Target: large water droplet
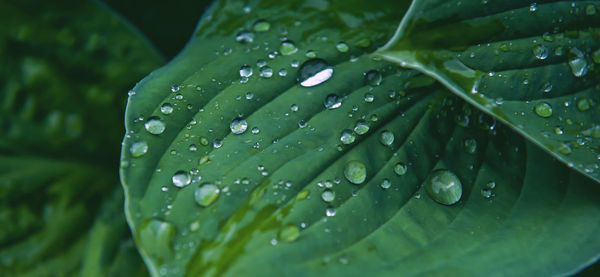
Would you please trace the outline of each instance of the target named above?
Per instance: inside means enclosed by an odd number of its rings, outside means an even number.
[[[534,45],[533,52],[534,54],[537,59],[543,60],[547,58],[549,53],[548,48],[542,45],[536,45],[535,47]]]
[[[546,118],[551,116],[553,111],[551,105],[545,102],[539,102],[534,108],[535,113],[540,116]]]
[[[298,50],[294,43],[293,42],[288,40],[289,41],[284,41],[281,43],[279,52],[284,56],[291,55],[297,52]]]
[[[262,66],[264,67],[261,67],[259,72],[259,76],[264,78],[268,78],[272,77],[273,73],[273,72],[272,68],[267,66]]]
[[[292,242],[296,240],[299,237],[300,233],[298,227],[294,225],[288,225],[284,227],[279,231],[279,239],[284,242]]]
[[[206,207],[210,205],[215,202],[218,197],[220,193],[220,189],[217,186],[210,183],[205,183],[197,188],[194,193],[194,198],[197,203],[202,207]]]
[[[146,130],[150,133],[154,135],[158,135],[163,133],[165,129],[165,125],[161,120],[160,118],[156,117],[150,117],[146,122],[144,125]]]
[[[332,110],[341,107],[342,103],[342,99],[336,95],[334,94],[329,94],[325,99],[324,104],[326,108]]]
[[[344,53],[349,51],[349,46],[344,42],[338,42],[340,43],[336,44],[336,49],[340,52]]]
[[[237,118],[230,123],[230,130],[235,134],[240,134],[244,133],[247,129],[248,125],[246,120],[245,119]]]
[[[348,181],[354,184],[361,184],[365,181],[367,176],[366,167],[361,162],[357,161],[350,161],[346,163],[344,170],[344,175]]]
[[[329,203],[335,200],[335,192],[329,189],[327,189],[323,191],[321,195],[322,200]]]
[[[372,86],[378,86],[381,84],[382,80],[382,74],[377,70],[371,70],[365,73],[365,77],[367,81],[368,84]]]
[[[389,146],[393,143],[395,138],[393,133],[390,131],[386,131],[388,130],[384,131],[380,134],[380,142],[385,145],[388,146]]]
[[[181,188],[186,186],[190,184],[191,182],[191,177],[187,172],[183,171],[177,171],[172,177],[172,182],[176,187],[180,187]]]
[[[405,163],[401,162],[400,162],[395,165],[393,170],[397,175],[401,176],[405,174],[406,174],[408,167]]]
[[[301,86],[306,87],[312,87],[320,84],[330,79],[333,73],[333,68],[325,60],[317,58],[313,58],[303,63],[298,72],[297,80],[299,81]]]
[[[139,141],[134,143],[133,143],[130,148],[131,155],[136,158],[141,156],[147,153],[148,149],[148,145],[147,142],[143,141]]]
[[[568,62],[572,72],[575,77],[581,77],[585,75],[588,71],[588,66],[587,61],[583,52],[576,48],[574,47],[570,49],[569,56],[569,60]]]
[[[457,176],[452,172],[448,170],[436,170],[429,176],[425,182],[425,186],[426,190],[431,198],[437,202],[446,205],[451,205],[457,203],[460,199],[462,195],[462,184]]]
[[[354,142],[356,138],[356,137],[352,131],[350,130],[344,129],[346,130],[343,130],[340,136],[340,141],[344,144],[350,144]]]
[[[252,76],[253,72],[252,67],[248,65],[244,65],[240,67],[239,73],[241,77],[247,77],[245,78]]]
[[[370,127],[369,126],[365,121],[361,120],[357,122],[354,128],[354,132],[359,135],[361,135],[365,134],[369,131]]]
[[[171,241],[175,233],[175,227],[171,223],[155,219],[153,219],[142,225],[138,231],[140,242],[148,253],[150,255],[154,257],[160,257],[164,258],[172,256]]]

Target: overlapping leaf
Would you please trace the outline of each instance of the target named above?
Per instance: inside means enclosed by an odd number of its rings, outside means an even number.
[[[465,1],[415,0],[399,27],[394,37],[380,52],[383,57],[409,67],[418,69],[436,78],[473,105],[496,117],[562,161],[594,179],[600,182],[600,107],[599,103],[600,23],[600,1],[538,1],[534,3],[526,1],[489,1],[471,0]],[[473,119],[467,115],[462,119],[467,125]]]
[[[195,37],[173,62],[142,80],[129,100],[126,116],[127,135],[122,148],[122,180],[126,193],[126,213],[139,247],[152,274],[170,276],[355,276],[367,273],[377,276],[398,275],[411,276],[434,275],[541,275],[573,273],[598,258],[600,218],[599,189],[593,181],[564,166],[499,123],[447,92],[443,86],[418,72],[396,67],[369,54],[390,36],[389,27],[405,10],[408,3],[348,3],[320,1],[273,3],[264,0],[241,5],[238,1],[219,1],[201,21]],[[433,201],[421,184],[439,168],[454,172],[462,182],[462,201],[449,207]],[[301,87],[296,80],[300,66],[309,59],[307,52],[333,66],[333,76],[315,87]],[[351,161],[360,162],[366,169],[365,181],[351,183],[344,172]],[[298,51],[279,52],[282,41],[292,41]],[[325,104],[336,97],[341,98],[341,106]],[[385,131],[393,133],[394,140],[380,138]],[[254,22],[263,23],[254,31]],[[465,115],[471,123],[464,124]]]
[[[121,211],[123,195],[119,190],[116,162],[122,129],[120,125],[126,92],[136,80],[160,64],[160,58],[135,32],[107,10],[92,1],[66,1],[58,3],[42,3],[38,1],[3,1],[0,5],[0,56],[3,62],[0,71],[0,228],[0,276],[64,276],[80,274],[87,276],[112,276],[124,274],[146,273],[137,255]]]

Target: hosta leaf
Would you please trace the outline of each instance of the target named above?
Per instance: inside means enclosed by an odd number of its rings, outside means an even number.
[[[491,1],[471,0],[465,1],[415,0],[404,18],[394,37],[382,50],[380,54],[387,59],[423,71],[439,80],[467,101],[513,127],[520,133],[564,162],[600,182],[600,107],[599,103],[600,61],[600,1],[538,1],[534,3],[527,1]],[[462,119],[466,124],[474,119],[466,115]]]
[[[417,71],[399,68],[370,54],[391,36],[389,28],[408,5],[381,1],[377,3],[308,1],[259,2],[218,1],[200,22],[194,38],[171,63],[149,75],[135,87],[126,111],[126,136],[123,143],[121,179],[126,192],[126,214],[140,250],[153,276],[320,276],[395,275],[405,276],[556,275],[573,273],[597,259],[600,242],[600,195],[594,182],[565,166],[499,123],[449,93],[442,85]],[[458,178],[463,186],[448,193],[440,186]],[[470,125],[459,121],[466,113],[473,118]],[[319,73],[306,80],[306,72]]]
[[[2,60],[0,79],[0,224],[0,276],[67,276],[80,274],[87,276],[112,276],[139,272],[144,274],[144,268],[133,246],[121,208],[122,194],[119,190],[119,181],[115,164],[122,132],[120,125],[126,93],[136,80],[160,64],[160,58],[129,26],[103,7],[92,1],[65,1],[58,3],[34,1],[2,1],[0,5],[0,56]]]

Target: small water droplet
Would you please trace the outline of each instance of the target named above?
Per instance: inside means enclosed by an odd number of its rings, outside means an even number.
[[[354,128],[354,132],[359,135],[361,135],[365,134],[369,131],[370,127],[369,126],[365,121],[361,120],[357,122]]]
[[[163,114],[168,115],[172,113],[174,109],[173,108],[170,103],[164,103],[161,107],[160,109]]]
[[[477,142],[475,139],[469,138],[471,139],[465,139],[464,142],[464,146],[466,150],[468,153],[473,154],[476,152],[477,148]]]
[[[299,70],[297,79],[302,87],[312,87],[320,84],[330,79],[333,73],[333,68],[326,62],[322,59],[311,59],[303,63]]]
[[[253,30],[257,32],[264,32],[269,31],[269,30],[271,26],[269,22],[263,19],[260,19],[255,22],[253,26]]]
[[[139,141],[134,143],[133,143],[130,148],[130,152],[132,156],[132,157],[136,158],[141,156],[147,153],[148,149],[148,145],[147,142],[143,141]]]
[[[281,42],[281,43],[279,51],[282,55],[286,56],[294,54],[298,51],[298,49],[294,43],[293,42],[293,41],[288,40]]]
[[[334,94],[329,94],[325,99],[324,104],[326,108],[332,110],[341,107],[342,103],[342,99],[336,95]]]
[[[254,39],[254,33],[247,31],[242,31],[236,35],[236,41],[243,44],[252,43]]]
[[[347,129],[343,130],[340,136],[340,141],[344,144],[351,144],[355,141],[356,137],[353,132]]]
[[[335,192],[329,189],[327,189],[323,191],[321,195],[322,200],[328,203],[334,201],[335,199]]]
[[[344,53],[349,51],[349,46],[344,42],[338,42],[340,43],[336,44],[336,49],[340,52]]]
[[[299,107],[297,106],[299,105],[293,104],[290,106],[290,110],[294,112],[298,111]]]
[[[382,80],[382,74],[377,70],[371,70],[365,73],[365,75],[366,79],[368,84],[372,86],[378,86],[381,84]]]
[[[278,75],[282,77],[288,76],[287,75],[287,70],[282,68],[282,69],[279,70]]]
[[[531,12],[535,12],[537,9],[537,3],[532,3],[531,5],[530,3],[529,10]]]
[[[263,66],[261,69],[260,67],[259,76],[264,78],[268,78],[272,77],[273,73],[273,69],[267,66]]]
[[[383,179],[381,184],[380,185],[381,188],[386,189],[390,188],[391,187],[391,183],[389,179],[385,178],[387,179]]]
[[[380,135],[379,139],[382,144],[388,146],[392,145],[392,144],[394,141],[395,137],[393,133],[391,131],[385,130]]]
[[[552,112],[552,108],[549,103],[544,102],[540,102],[535,106],[534,110],[536,114],[542,117],[547,118],[551,116],[553,111]]]
[[[210,205],[215,202],[218,197],[220,193],[220,189],[216,186],[213,184],[209,183],[205,183],[200,186],[195,190],[194,194],[194,198],[197,203],[202,207],[206,207]]]
[[[144,125],[146,130],[150,133],[154,135],[158,135],[163,133],[166,127],[159,117],[150,117],[146,122]]]
[[[569,59],[568,63],[574,76],[577,77],[581,77],[587,74],[588,70],[588,66],[587,61],[583,52],[576,48],[574,47],[570,49],[569,55]]]
[[[191,182],[191,177],[187,172],[180,170],[181,171],[177,171],[172,177],[172,182],[176,187],[180,187],[181,188],[186,186],[190,184]]]
[[[443,170],[436,170],[429,176],[425,182],[425,186],[426,190],[431,198],[437,202],[446,205],[451,205],[457,203],[460,199],[462,195],[462,184],[457,176],[451,171],[441,169]]]
[[[326,216],[328,217],[332,217],[336,215],[336,211],[334,207],[333,207],[330,206],[326,208]]]
[[[221,140],[217,139],[213,140],[213,147],[216,149],[220,148],[220,146],[221,148],[223,144]]]
[[[586,97],[582,98],[577,101],[577,107],[579,111],[585,111],[589,110],[592,104],[590,99]]]
[[[248,125],[246,120],[241,118],[235,118],[230,124],[230,130],[235,134],[240,134],[244,133],[247,129]]]
[[[394,171],[397,175],[401,176],[405,174],[406,174],[408,167],[405,163],[401,162],[398,162],[394,167]]]
[[[366,167],[361,162],[357,161],[350,161],[346,163],[344,170],[344,175],[348,181],[354,184],[361,184],[366,180],[367,174]]]
[[[373,102],[375,98],[373,94],[371,93],[366,93],[364,97],[364,101],[368,103],[372,103]]]
[[[289,243],[294,241],[299,237],[300,233],[298,227],[294,225],[287,225],[280,230],[278,236],[281,241]]]

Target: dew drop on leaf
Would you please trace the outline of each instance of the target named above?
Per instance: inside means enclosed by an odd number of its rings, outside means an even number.
[[[379,139],[382,144],[386,146],[390,146],[394,141],[395,137],[393,133],[391,131],[385,130],[380,135]]]
[[[150,133],[154,135],[158,135],[163,133],[165,129],[165,124],[157,117],[152,117],[148,119],[144,125],[146,130]]]
[[[306,87],[312,87],[320,84],[330,79],[333,73],[333,69],[324,59],[315,58],[307,61],[302,64],[299,69],[297,79],[301,86]]]
[[[331,94],[327,96],[324,101],[324,106],[328,109],[332,110],[341,107],[342,103],[342,99],[336,95],[335,94]]]
[[[236,41],[243,44],[250,43],[252,43],[254,39],[254,35],[252,32],[246,31],[242,31],[236,35]]]
[[[210,183],[205,183],[197,188],[194,193],[194,198],[197,204],[198,203],[201,207],[206,207],[210,205],[215,202],[218,197],[220,193],[220,189],[215,185]]]
[[[252,67],[248,65],[244,65],[240,67],[239,73],[241,77],[247,77],[245,78],[252,76],[253,72]]]
[[[172,113],[174,109],[170,103],[164,103],[161,107],[160,109],[163,114],[168,115]]]
[[[295,241],[299,236],[300,234],[298,227],[294,225],[287,225],[280,230],[278,235],[280,240],[287,243]]]
[[[536,45],[535,47],[534,45],[533,52],[534,54],[537,59],[543,60],[547,58],[549,53],[548,48],[542,45]]]
[[[148,145],[146,141],[139,141],[134,143],[133,143],[130,148],[130,152],[132,156],[136,158],[141,156],[147,153],[148,149]]]
[[[273,73],[272,67],[264,66],[260,68],[259,72],[259,76],[263,78],[268,78],[272,77]]]
[[[172,183],[177,187],[181,188],[186,186],[190,184],[191,182],[191,177],[187,172],[180,170],[181,171],[177,171],[172,177]]]
[[[138,232],[141,245],[143,245],[145,250],[152,256],[157,257],[167,257],[172,254],[171,241],[175,233],[175,227],[171,223],[156,219],[153,219],[141,226]]]
[[[430,197],[435,201],[442,204],[447,205],[451,205],[457,203],[460,199],[462,195],[462,184],[458,177],[451,171],[442,169],[434,171],[426,180],[424,185]]]
[[[253,30],[257,32],[264,32],[269,31],[269,30],[271,26],[269,22],[263,19],[260,19],[255,22],[253,26]]]
[[[336,211],[334,207],[333,207],[330,206],[326,208],[326,216],[328,217],[332,217],[336,215]]]
[[[355,141],[356,137],[352,131],[347,129],[343,130],[340,136],[340,141],[344,144],[351,144]]]
[[[370,127],[369,126],[365,121],[361,120],[357,122],[354,128],[354,132],[359,135],[361,135],[365,134],[369,131]]]
[[[381,188],[383,189],[387,189],[391,187],[391,183],[389,179],[385,178],[386,179],[383,179],[380,185]]]
[[[295,44],[291,41],[287,40],[288,41],[283,41],[280,46],[279,52],[283,55],[286,56],[290,55],[295,54],[298,50]]]
[[[585,97],[586,98],[582,98],[577,101],[577,107],[579,111],[585,111],[589,110],[590,106],[591,106],[591,102],[589,98]]]
[[[344,42],[340,42],[336,44],[336,48],[339,52],[344,53],[349,51],[349,46]]]
[[[382,80],[382,74],[377,70],[371,70],[367,72],[366,71],[365,76],[367,83],[371,86],[378,86],[381,84]]]
[[[240,134],[244,133],[247,129],[248,125],[246,120],[245,119],[237,118],[230,123],[230,130],[235,134]]]
[[[406,164],[402,162],[400,162],[395,165],[393,170],[397,175],[401,176],[405,174],[406,174],[408,168]]]
[[[335,199],[335,192],[329,189],[327,189],[323,191],[321,195],[322,200],[328,203],[334,201]]]
[[[583,52],[576,48],[574,47],[570,49],[568,63],[571,69],[572,73],[575,77],[583,77],[581,76],[587,75],[586,74],[588,70],[588,66],[587,61]]]
[[[363,163],[362,163],[358,161],[350,161],[346,163],[344,170],[344,175],[348,181],[354,184],[362,184],[366,179],[367,175],[366,168]]]
[[[465,139],[464,142],[464,146],[467,152],[471,154],[475,153],[477,149],[477,142],[475,139],[469,138],[471,139]]]
[[[551,105],[545,102],[541,102],[536,105],[534,109],[535,113],[540,116],[546,118],[551,116],[553,111]]]

